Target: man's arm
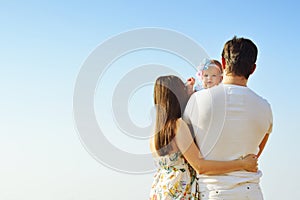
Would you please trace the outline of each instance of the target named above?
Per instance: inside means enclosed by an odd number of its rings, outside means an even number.
[[[260,156],[262,153],[268,140],[269,136],[272,131],[273,127],[273,117],[271,108],[269,105],[269,124],[270,122],[269,128],[266,133],[263,139],[259,145],[259,151],[257,155],[257,157],[261,157]]]
[[[269,133],[265,134],[265,135],[262,141],[259,146],[259,151],[257,155],[258,159],[259,158],[261,154],[264,149],[269,137]]]

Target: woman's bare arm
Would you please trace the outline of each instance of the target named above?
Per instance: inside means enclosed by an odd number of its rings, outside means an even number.
[[[222,174],[234,171],[244,170],[253,172],[257,172],[257,159],[256,155],[252,154],[247,156],[243,159],[241,159],[230,161],[219,161],[205,160],[202,155],[195,143],[192,137],[188,127],[186,123],[181,119],[179,119],[177,125],[177,131],[175,139],[176,144],[179,149],[183,154],[186,159],[191,165],[199,174],[203,174],[212,175]]]

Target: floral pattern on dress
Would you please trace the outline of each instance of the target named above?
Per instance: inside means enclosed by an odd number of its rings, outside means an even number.
[[[158,169],[154,176],[154,180],[151,189],[150,196],[150,200],[192,200],[196,199],[195,197],[196,181],[195,182],[196,173],[186,161],[180,152],[176,152],[165,156],[161,156],[155,159],[158,166]]]

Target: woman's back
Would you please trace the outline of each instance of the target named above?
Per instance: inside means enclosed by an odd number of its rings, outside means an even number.
[[[187,200],[195,198],[195,184],[196,184],[195,180],[196,174],[194,170],[190,166],[185,159],[182,154],[177,147],[174,140],[169,144],[172,146],[171,150],[168,154],[161,156],[154,152],[154,160],[158,169],[154,176],[154,180],[151,189],[150,196],[150,200],[155,199],[159,200],[160,199],[181,199],[179,200],[185,199]],[[153,147],[151,143],[151,150]]]

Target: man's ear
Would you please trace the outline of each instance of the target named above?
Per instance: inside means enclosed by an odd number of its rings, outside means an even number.
[[[252,69],[251,74],[253,74],[256,68],[256,64],[254,64]]]
[[[224,57],[222,57],[222,67],[224,71],[226,67],[226,62]]]

